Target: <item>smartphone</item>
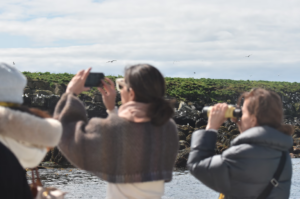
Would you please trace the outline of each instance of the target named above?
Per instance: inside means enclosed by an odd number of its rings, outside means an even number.
[[[104,75],[103,73],[89,73],[89,74],[87,78],[84,86],[87,87],[101,87],[102,85],[101,79],[102,80],[103,80],[105,76]]]

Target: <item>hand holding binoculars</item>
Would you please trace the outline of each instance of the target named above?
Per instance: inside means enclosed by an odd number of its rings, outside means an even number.
[[[241,108],[236,108],[236,107],[232,105],[228,105],[228,108],[225,114],[225,118],[241,118],[242,116],[242,112]],[[211,110],[213,106],[205,106],[202,111],[202,113],[208,117],[209,117]]]

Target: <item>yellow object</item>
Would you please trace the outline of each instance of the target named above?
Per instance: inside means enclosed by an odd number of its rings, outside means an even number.
[[[225,197],[225,195],[221,193],[220,194],[219,199],[224,199]]]
[[[225,118],[235,118],[233,115],[233,113],[235,109],[235,107],[230,105],[228,105],[228,108],[225,114]],[[210,113],[211,110],[213,106],[212,106],[208,109],[207,113],[207,117],[209,117]]]
[[[16,107],[20,106],[20,104],[5,102],[0,102],[0,106],[7,107]]]

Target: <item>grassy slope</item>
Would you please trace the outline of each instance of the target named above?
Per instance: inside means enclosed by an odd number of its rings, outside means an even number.
[[[285,103],[290,105],[292,111],[298,111],[300,107],[300,87],[300,83],[261,81],[238,80],[220,79],[207,79],[203,78],[199,79],[189,78],[172,78],[166,77],[167,96],[176,98],[181,100],[188,101],[196,101],[201,104],[208,104],[212,103],[221,102],[235,103],[238,97],[242,92],[247,91],[255,87],[261,87],[267,89],[272,90],[278,93],[283,98]],[[56,74],[52,74],[48,72],[42,73],[38,72],[36,73],[24,72],[22,73],[30,79],[42,80],[50,83],[50,85],[54,83],[67,84],[71,79],[75,75],[66,73]],[[107,76],[113,80],[114,80],[118,77],[112,76]],[[89,94],[94,93],[95,88],[88,93]],[[290,116],[299,116],[294,114],[293,114]],[[286,113],[289,115],[292,113]]]

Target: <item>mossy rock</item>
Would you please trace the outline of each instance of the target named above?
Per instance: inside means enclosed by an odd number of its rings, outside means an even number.
[[[190,147],[190,144],[185,140],[180,140],[179,143],[179,150],[185,149]]]
[[[187,105],[191,106],[195,104],[193,102],[189,102],[188,101]]]
[[[208,125],[204,125],[200,127],[198,128],[200,129],[206,129],[206,126]]]
[[[34,80],[32,80],[27,82],[27,86],[32,89],[50,90],[48,89],[50,89],[50,84],[47,82],[36,79]]]
[[[25,88],[23,93],[25,94],[29,94],[27,93],[31,94],[32,92],[32,90],[28,87]]]
[[[235,135],[234,134],[231,138],[231,140],[232,140],[239,136],[239,134]]]
[[[36,90],[35,89],[34,94],[43,95],[51,95],[54,93],[52,91],[48,90]]]
[[[222,126],[218,129],[219,134],[220,133],[228,133],[228,129],[226,127]]]
[[[103,100],[102,99],[102,95],[98,94],[97,94],[93,96],[92,99],[94,102],[102,102]]]
[[[230,134],[233,135],[239,135],[240,133],[238,129],[234,129],[230,131]]]
[[[293,145],[295,146],[300,145],[300,138],[294,138],[293,141]]]
[[[118,101],[117,104],[119,106],[121,106],[122,105],[122,101]]]
[[[300,137],[300,128],[299,127],[295,127],[294,135],[297,135],[294,137]]]
[[[191,143],[191,140],[192,134],[190,134],[186,137],[186,141],[189,143]]]
[[[194,128],[192,126],[184,125],[177,125],[178,130],[182,131],[185,135],[188,135],[192,132],[194,132]]]
[[[183,134],[183,132],[179,130],[178,133],[179,140],[186,140],[186,136],[184,132]]]
[[[178,168],[186,168],[187,161],[189,156],[190,150],[190,148],[187,148],[179,151],[178,152],[175,163],[175,167]]]

